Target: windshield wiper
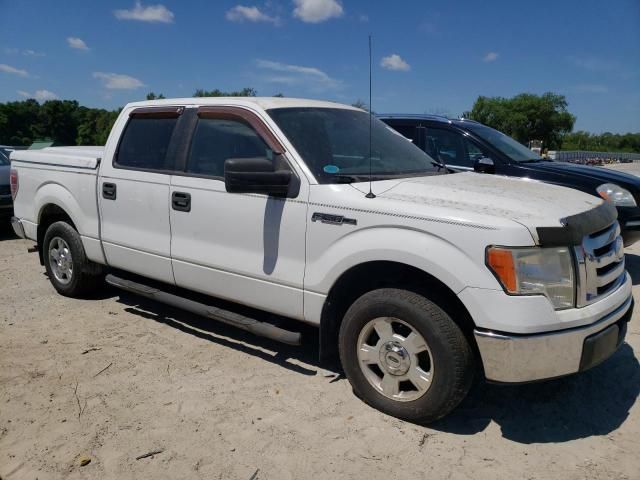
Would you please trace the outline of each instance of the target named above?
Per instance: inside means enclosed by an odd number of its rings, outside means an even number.
[[[331,178],[334,182],[335,183],[352,183],[362,181],[364,177],[352,175],[340,174],[335,174],[331,176]]]
[[[371,174],[373,175],[363,174],[352,175],[346,174],[335,174],[331,176],[331,180],[335,183],[349,183],[362,182],[375,181],[386,180],[394,178],[402,177],[404,174],[396,174],[398,175],[390,174]]]

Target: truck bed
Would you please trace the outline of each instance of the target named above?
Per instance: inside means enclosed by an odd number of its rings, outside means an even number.
[[[99,241],[99,217],[97,197],[97,185],[98,167],[104,152],[104,146],[84,146],[80,147],[50,147],[39,150],[20,150],[12,152],[10,157],[12,166],[18,173],[19,187],[14,204],[15,216],[21,218],[27,238],[37,241],[37,230],[42,212],[52,205],[56,205],[64,210],[70,217],[75,227],[80,234],[89,259],[99,262],[104,261]]]
[[[28,163],[47,164],[71,168],[96,169],[100,160],[104,153],[104,147],[100,146],[79,146],[74,147],[49,147],[39,150],[17,150],[12,152],[10,157],[12,161],[18,161]]]

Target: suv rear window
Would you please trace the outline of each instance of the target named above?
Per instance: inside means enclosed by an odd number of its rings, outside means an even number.
[[[167,156],[167,152],[173,132],[179,118],[131,117],[122,136],[118,150],[115,163],[119,167],[149,170],[171,170],[173,166]]]

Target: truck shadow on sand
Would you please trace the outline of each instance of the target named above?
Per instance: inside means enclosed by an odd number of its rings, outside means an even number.
[[[0,224],[0,241],[9,240],[14,240],[19,238],[15,235],[15,234],[11,226],[9,225],[2,224],[1,226]]]
[[[625,253],[625,266],[632,279],[632,284],[636,285],[640,284],[640,255]]]
[[[238,328],[213,320],[203,317],[125,292],[118,292],[119,298],[119,303],[126,305],[125,311],[164,324],[201,339],[254,356],[300,374],[310,376],[317,375],[317,370],[301,364],[305,364],[314,367],[320,368],[317,361],[318,351],[318,334],[315,328],[297,322],[280,326],[302,332],[303,345],[299,346],[293,346],[284,344],[246,332]],[[293,364],[290,360],[297,361]]]
[[[441,431],[471,436],[486,429],[491,421],[499,424],[504,438],[524,444],[565,442],[586,437],[607,435],[619,428],[628,416],[640,393],[640,367],[632,347],[625,343],[613,356],[602,364],[584,373],[550,381],[510,386],[486,384],[475,385],[469,395],[452,414],[428,427]]]
[[[640,366],[632,348],[625,343],[614,356],[599,366],[585,373],[551,381],[513,386],[500,386],[478,382],[460,406],[446,418],[426,427],[431,429],[461,435],[471,435],[484,431],[492,421],[500,425],[503,437],[524,444],[536,443],[565,442],[585,437],[607,435],[620,427],[627,417],[640,392]],[[303,345],[289,346],[245,332],[234,327],[201,317],[125,292],[118,292],[120,302],[129,313],[164,324],[191,335],[259,358],[305,376],[315,376],[329,369],[341,374],[328,383],[345,378],[337,369],[318,363],[318,334],[315,328],[295,322],[280,325],[303,332]]]

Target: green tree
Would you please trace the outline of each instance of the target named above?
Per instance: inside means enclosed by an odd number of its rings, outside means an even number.
[[[152,100],[161,99],[165,99],[166,97],[161,93],[160,92],[157,96],[154,92],[149,92],[146,96],[146,100]]]
[[[367,111],[369,111],[368,104],[362,100],[361,99],[357,99],[356,101],[351,104],[354,107]]]
[[[201,89],[197,89],[192,96],[197,97],[254,97],[257,95],[257,91],[254,88],[246,87],[238,91],[225,92],[218,89],[208,91]]]
[[[575,122],[575,118],[567,109],[568,105],[565,96],[549,92],[542,95],[522,93],[511,98],[479,96],[470,113],[470,118],[508,134],[525,145],[530,140],[542,140],[545,148],[561,148],[564,136],[571,131]]]
[[[76,141],[76,145],[104,145],[120,111],[109,111],[102,109],[91,109],[84,107],[80,107],[80,122],[78,126],[78,133]]]
[[[34,139],[42,136],[44,132],[40,120],[40,105],[34,98],[22,101],[10,102],[4,104],[0,104],[0,143],[19,146],[30,145]]]
[[[54,140],[59,144],[64,145],[74,145],[78,134],[79,114],[79,105],[77,101],[61,100],[50,100],[41,105],[39,112],[39,123],[42,129],[42,134]]]
[[[636,152],[640,153],[640,133],[635,133],[615,134],[608,132],[599,135],[590,133],[585,131],[578,131],[565,135],[563,142],[563,149],[568,150],[605,151],[612,152]]]

